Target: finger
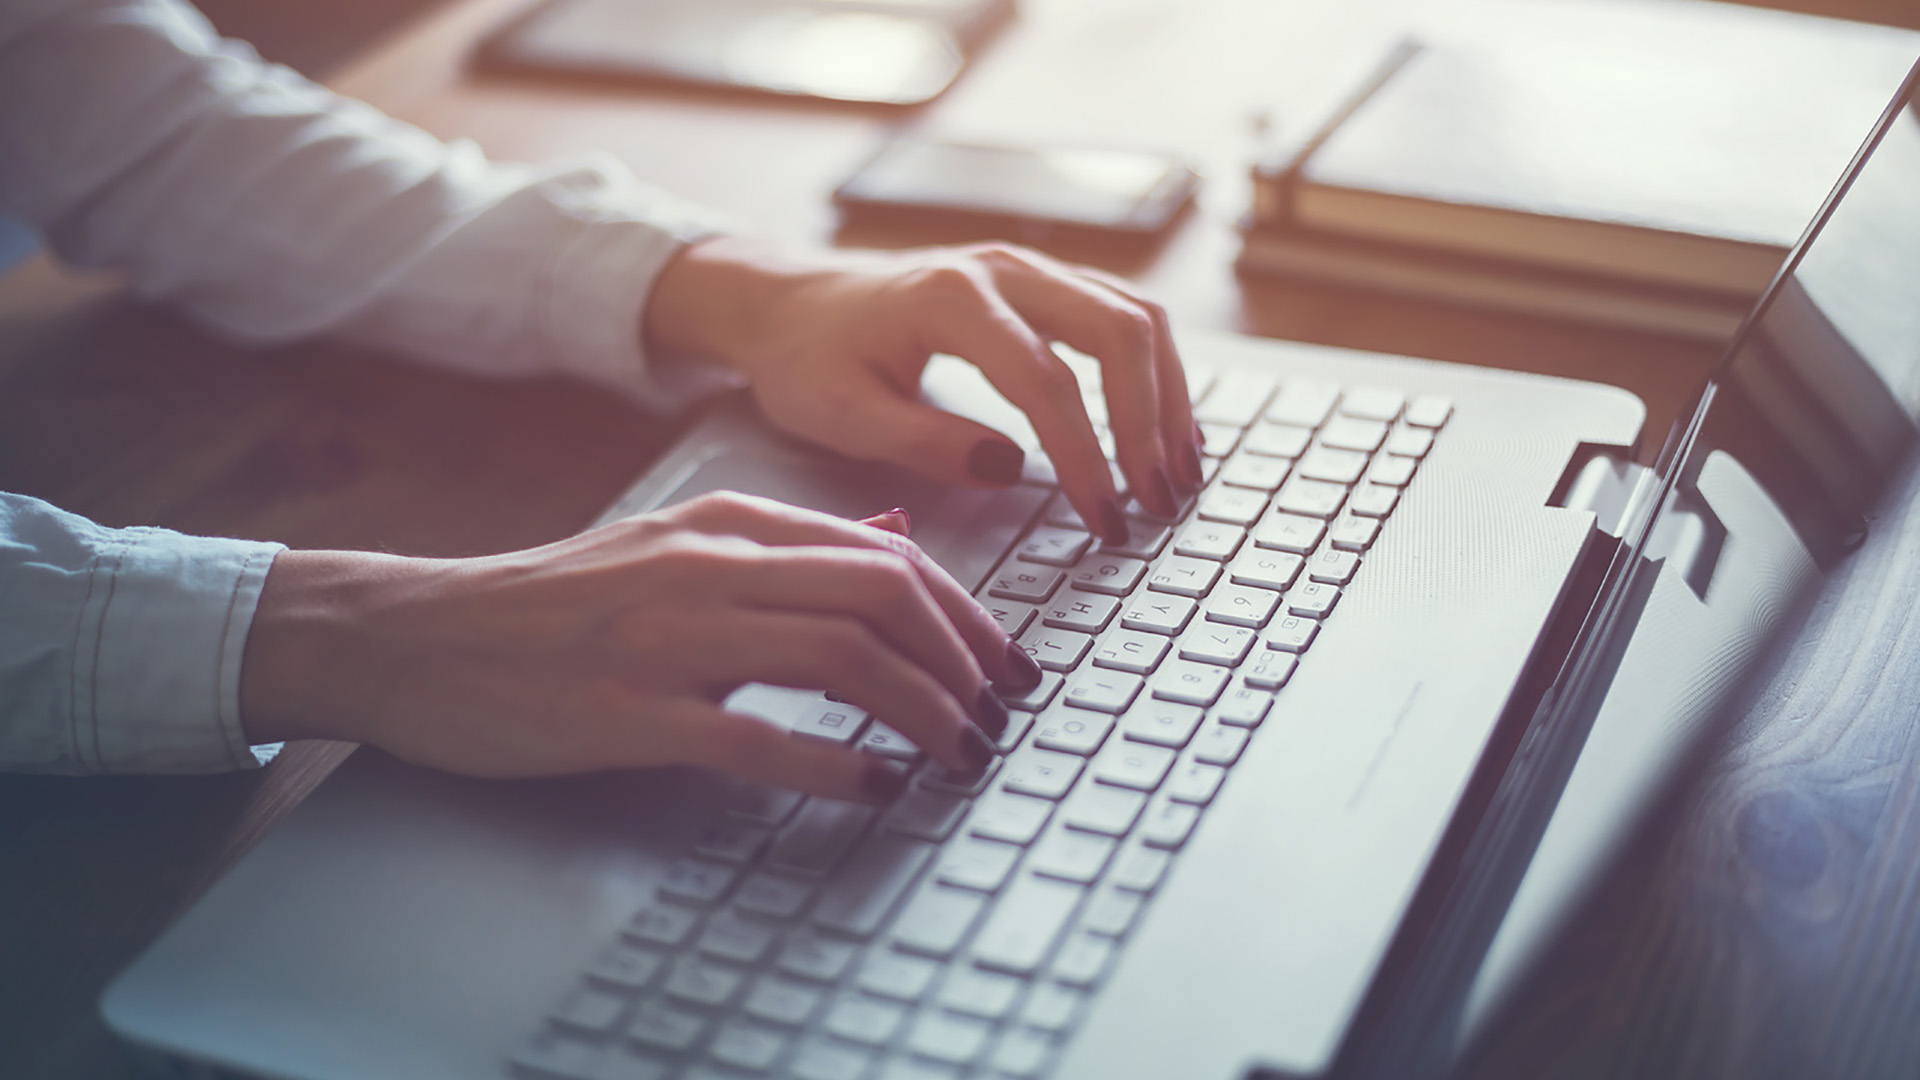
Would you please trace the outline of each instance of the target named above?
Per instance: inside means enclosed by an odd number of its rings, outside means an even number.
[[[814,440],[856,459],[895,462],[944,483],[965,486],[1008,487],[1020,481],[1025,453],[1000,432],[927,403],[905,397],[876,382],[836,402],[837,421]]]
[[[911,518],[907,510],[899,506],[884,513],[861,519],[859,523],[904,537],[910,536]]]
[[[977,285],[970,299],[954,301],[953,297],[932,306],[921,323],[921,344],[930,351],[954,354],[975,365],[998,391],[1027,415],[1051,461],[1062,488],[1083,519],[1110,543],[1124,543],[1129,532],[1104,455],[1084,407],[1079,380],[1005,298],[989,285]]]
[[[990,612],[917,545],[907,539],[826,514],[762,498],[729,493],[697,500],[676,509],[683,521],[699,529],[744,538],[766,546],[840,546],[887,551],[908,561],[919,573],[946,616],[995,683],[1024,691],[1038,685],[1044,675],[1029,655],[1007,636]]]
[[[1130,282],[1104,271],[1081,267],[1079,271],[1102,285],[1141,304],[1151,317],[1154,330],[1154,366],[1157,377],[1160,432],[1175,481],[1191,495],[1204,485],[1199,439],[1193,416],[1191,394],[1182,362],[1172,336],[1170,322],[1163,307],[1140,294]]]
[[[1099,361],[1117,458],[1137,498],[1151,513],[1171,517],[1178,509],[1161,434],[1158,373],[1154,353],[1156,341],[1152,316],[1143,305],[1044,257],[1009,250],[991,252],[985,257],[996,269],[996,281],[1009,303],[1040,333],[1090,355]]]
[[[819,740],[796,736],[760,718],[723,709],[708,702],[684,700],[663,711],[648,736],[670,747],[668,759],[709,768],[755,783],[781,787],[833,799],[877,803],[890,802],[906,788],[906,771],[874,755],[857,752]]]
[[[671,646],[671,655],[685,676],[710,692],[726,691],[750,681],[803,689],[831,691],[883,720],[943,764],[960,771],[977,771],[993,756],[993,746],[952,695],[934,677],[888,645],[857,619],[825,614],[721,607],[686,613],[685,630]]]

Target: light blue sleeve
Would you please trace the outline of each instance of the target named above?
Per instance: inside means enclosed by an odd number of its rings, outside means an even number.
[[[193,537],[159,528],[110,529],[25,496],[0,493],[0,770],[61,773],[212,772],[257,766],[272,757],[278,745],[249,746],[238,715],[240,668],[249,627],[270,566],[282,545],[261,542]]]

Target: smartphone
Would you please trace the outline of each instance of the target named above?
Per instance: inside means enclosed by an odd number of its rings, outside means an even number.
[[[835,191],[834,201],[847,216],[913,224],[967,224],[997,235],[1025,236],[1055,228],[1145,236],[1163,231],[1192,203],[1200,178],[1187,164],[1171,156],[1139,151],[1091,148],[1002,146],[907,137],[892,141]]]

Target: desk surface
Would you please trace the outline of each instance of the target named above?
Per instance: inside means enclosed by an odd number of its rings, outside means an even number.
[[[1909,489],[1816,616],[1814,628],[1747,722],[1715,745],[1551,957],[1526,1001],[1464,1070],[1467,1075],[1912,1075],[1920,1053],[1920,742],[1909,734],[1920,677],[1920,564]],[[540,543],[582,527],[673,433],[597,393],[564,383],[481,385],[320,344],[248,354],[122,299],[109,284],[72,279],[36,262],[0,283],[0,483],[108,522],[277,539],[293,544],[463,555]],[[1702,346],[1232,277],[1233,223],[1247,199],[1240,173],[1264,131],[1286,123],[1374,43],[1440,8],[1235,0],[1027,0],[1022,17],[923,119],[944,132],[1164,147],[1191,154],[1210,175],[1200,211],[1151,256],[1087,249],[1063,251],[1141,279],[1187,327],[1228,329],[1615,382],[1639,393],[1662,431],[1714,355]],[[98,988],[342,757],[343,747],[308,743],[264,772],[211,778],[0,779],[0,1072],[17,1077],[117,1077],[133,1069],[93,1016]],[[628,159],[646,177],[736,214],[749,228],[805,242],[833,239],[826,193],[898,120],[894,114],[685,91],[623,92],[473,77],[463,69],[469,43],[526,0],[464,0],[444,7],[339,74],[334,84],[443,135],[472,137],[497,156],[539,159],[599,146]]]

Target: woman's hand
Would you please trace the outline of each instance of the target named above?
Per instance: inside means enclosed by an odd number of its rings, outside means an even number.
[[[748,496],[718,494],[528,551],[479,558],[438,560],[342,552],[283,552],[269,574],[247,644],[240,695],[245,727],[255,742],[318,736],[367,742],[413,762],[481,776],[534,775],[677,763],[704,765],[752,780],[842,799],[884,800],[899,792],[903,777],[875,756],[791,735],[759,719],[726,711],[719,704],[734,687],[753,681],[833,691],[880,717],[951,769],[973,771],[985,765],[1008,718],[989,681],[1030,689],[1042,673],[965,591],[906,537],[903,512],[856,523]]]
[[[856,458],[901,461],[941,481],[1003,487],[1018,480],[1023,453],[1001,434],[928,405],[919,398],[919,380],[932,353],[951,353],[971,362],[1030,419],[1075,510],[1105,538],[1122,541],[1128,527],[1073,372],[1048,346],[1056,340],[1099,359],[1119,464],[1135,497],[1150,511],[1169,517],[1203,482],[1186,381],[1162,311],[1115,279],[1003,244],[884,253],[822,253],[801,258],[774,255],[744,241],[720,238],[692,246],[669,263],[650,296],[643,329],[651,353],[720,365],[748,378],[767,417],[789,431]]]

